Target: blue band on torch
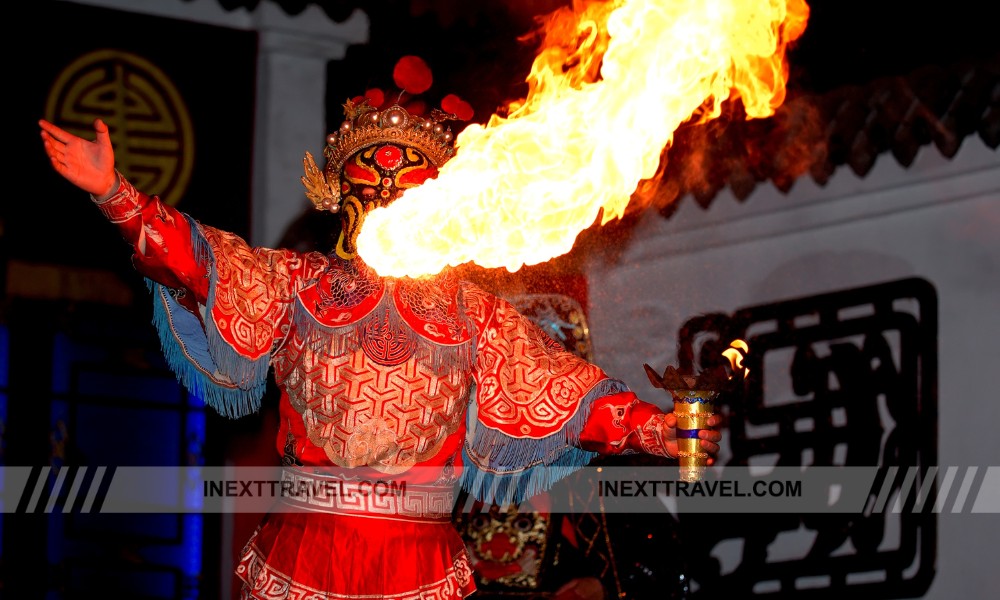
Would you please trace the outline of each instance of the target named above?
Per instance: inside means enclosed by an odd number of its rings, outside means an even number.
[[[697,438],[699,433],[700,429],[692,429],[688,430],[682,429],[676,429],[676,438],[686,438],[690,439]]]

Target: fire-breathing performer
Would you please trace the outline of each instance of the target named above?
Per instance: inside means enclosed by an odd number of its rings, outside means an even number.
[[[450,520],[456,484],[484,502],[518,502],[539,492],[600,454],[642,453],[676,457],[675,417],[640,399],[622,382],[564,349],[507,302],[447,273],[414,279],[381,277],[358,258],[355,243],[366,214],[433,177],[455,151],[446,121],[456,116],[438,111],[425,118],[391,102],[347,102],[345,124],[328,139],[323,170],[306,155],[306,193],[319,209],[340,212],[343,232],[331,254],[251,247],[236,235],[203,224],[135,188],[117,169],[107,125],[97,119],[92,142],[40,121],[44,148],[57,172],[84,191],[133,248],[135,268],[147,279],[154,301],[154,320],[168,364],[187,388],[224,416],[238,417],[258,410],[270,368],[281,391],[277,449],[283,456],[283,479],[299,483],[336,478],[342,490],[388,479],[407,481],[405,502],[379,502],[371,495],[352,496],[357,502],[286,498],[304,510],[271,512],[251,537],[236,568],[246,598],[459,599],[475,591],[469,557]],[[719,432],[704,429],[701,444],[710,455],[718,452]]]

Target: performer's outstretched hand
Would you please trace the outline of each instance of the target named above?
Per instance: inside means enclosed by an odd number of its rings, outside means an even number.
[[[713,429],[703,429],[698,432],[701,448],[709,455],[708,464],[712,465],[720,449],[718,442],[722,439],[721,433]],[[665,429],[664,444],[669,455],[677,458],[679,450],[676,438],[676,431],[677,419],[673,412],[665,413],[663,424]],[[713,428],[722,423],[719,415],[714,415],[707,420],[708,427]]]
[[[93,142],[85,140],[66,131],[45,120],[40,120],[41,134],[46,152],[56,171],[70,182],[98,198],[106,196],[113,192],[116,185],[116,175],[114,167],[114,155],[107,125],[99,118],[94,121],[96,138]]]

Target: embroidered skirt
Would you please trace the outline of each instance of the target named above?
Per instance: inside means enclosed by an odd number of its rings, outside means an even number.
[[[356,598],[371,600],[461,600],[476,590],[464,544],[451,522],[450,514],[413,510],[413,503],[387,503],[377,497],[337,496],[319,500],[288,500],[290,511],[281,510],[268,514],[245,546],[235,574],[244,582],[242,598],[260,600],[326,600]]]

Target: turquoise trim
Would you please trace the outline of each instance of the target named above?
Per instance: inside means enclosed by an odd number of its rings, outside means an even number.
[[[512,437],[498,430],[486,427],[478,421],[478,406],[473,392],[467,414],[467,430],[463,453],[462,487],[478,500],[503,506],[512,503],[519,503],[552,487],[556,482],[589,463],[598,454],[578,448],[580,435],[589,417],[593,402],[602,397],[629,390],[620,380],[604,379],[593,388],[581,399],[578,411],[562,429],[542,439]]]
[[[166,286],[147,279],[146,283],[153,295],[153,320],[167,364],[184,387],[222,415],[233,419],[258,411],[266,388],[270,357],[269,353],[255,360],[242,356],[222,338],[211,318],[202,319],[187,310],[176,301]],[[215,297],[217,280],[214,268],[216,258],[195,221],[187,216],[192,228],[192,242],[196,259],[209,272],[209,292],[204,314],[210,316]]]

